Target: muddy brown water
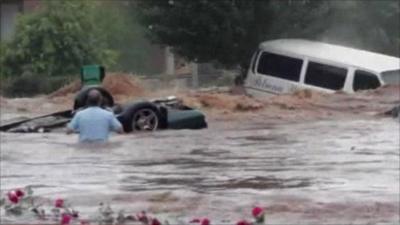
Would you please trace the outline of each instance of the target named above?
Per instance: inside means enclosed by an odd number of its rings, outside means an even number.
[[[74,134],[69,136],[62,133],[26,134],[1,133],[1,188],[3,192],[16,187],[32,186],[35,194],[48,204],[57,197],[64,197],[85,216],[94,217],[99,202],[109,202],[115,211],[123,209],[127,212],[137,212],[147,210],[163,219],[168,219],[171,224],[184,224],[193,217],[209,217],[214,224],[233,224],[241,218],[250,218],[251,206],[258,205],[266,207],[266,224],[399,224],[399,191],[399,123],[398,119],[378,118],[357,120],[328,120],[311,122],[285,123],[236,121],[228,127],[223,122],[213,121],[207,130],[172,130],[147,133],[112,136],[110,144],[103,146],[84,146],[76,144],[77,138]],[[2,211],[2,222],[21,222],[20,218],[5,215]]]

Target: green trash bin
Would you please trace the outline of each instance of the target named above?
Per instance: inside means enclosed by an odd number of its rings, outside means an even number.
[[[97,65],[86,65],[81,68],[81,80],[82,86],[102,85],[101,84],[105,76],[105,70],[103,66]]]

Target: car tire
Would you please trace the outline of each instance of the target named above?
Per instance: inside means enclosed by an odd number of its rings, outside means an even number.
[[[154,131],[163,127],[163,117],[158,108],[153,104],[149,102],[140,102],[134,104],[127,109],[125,113],[123,124],[125,132],[131,132],[150,131]]]
[[[103,98],[101,105],[104,109],[105,108],[109,107],[110,108],[114,106],[114,100],[111,94],[105,89],[101,87],[87,87],[89,88],[85,88],[79,91],[75,98],[74,104],[73,108],[75,111],[81,108],[82,108],[86,107],[87,103],[87,97],[89,92],[94,89],[98,90],[101,94]]]

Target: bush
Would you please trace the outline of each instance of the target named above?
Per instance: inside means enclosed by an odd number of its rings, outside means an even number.
[[[28,14],[21,15],[17,20],[16,31],[12,41],[8,43],[2,54],[4,54],[1,59],[3,75],[11,76],[9,75],[18,76],[24,72],[24,68],[29,67],[30,72],[34,74],[40,74],[48,76],[59,76],[72,74],[76,74],[82,65],[89,64],[102,64],[107,66],[115,62],[116,58],[116,53],[106,48],[106,44],[102,40],[99,33],[100,31],[96,29],[92,14],[93,8],[89,2],[85,1],[43,1],[43,7],[38,11]],[[26,76],[21,80],[29,80]]]
[[[6,45],[4,43],[0,42],[0,84],[1,86],[1,82],[6,76],[7,72],[5,70],[4,66],[5,54],[4,54],[6,50]]]
[[[72,78],[63,76],[55,77],[51,77],[40,75],[36,75],[29,73],[25,73],[21,76],[15,77],[9,77],[2,80],[1,94],[7,97],[30,97],[34,96],[38,94],[47,94],[53,92],[71,81]]]

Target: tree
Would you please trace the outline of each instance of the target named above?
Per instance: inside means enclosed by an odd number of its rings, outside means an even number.
[[[152,46],[145,36],[144,27],[137,21],[136,16],[137,10],[133,9],[134,5],[133,1],[128,0],[120,1],[97,1],[93,15],[96,27],[98,29],[102,39],[107,45],[108,48],[113,50],[118,53],[118,59],[114,66],[106,69],[117,71],[128,71],[141,74],[156,73],[161,72],[154,68],[153,63],[151,60]]]
[[[141,22],[148,28],[149,36],[154,42],[174,47],[174,51],[190,60],[201,62],[216,61],[226,66],[232,66],[238,63],[242,64],[246,64],[252,51],[263,38],[260,31],[271,22],[271,18],[269,2],[254,0],[241,1],[225,0],[212,1],[202,0],[195,1],[173,0],[145,0],[139,1],[140,15]]]
[[[302,38],[327,41],[334,43],[364,48],[394,55],[399,55],[399,5],[397,0],[349,1],[341,1],[283,0],[197,0],[193,1],[179,0],[138,0],[138,5],[140,9],[140,18],[143,25],[148,28],[147,33],[153,42],[174,47],[175,52],[191,60],[202,62],[208,62],[212,61],[220,63],[227,67],[239,65],[243,72],[247,70],[252,53],[260,42],[271,39],[284,38]]]
[[[358,1],[352,1],[330,1],[326,2],[326,7],[329,8],[329,13],[319,18],[323,18],[325,27],[322,32],[317,34],[317,39],[344,45],[352,46],[363,49],[379,52],[399,57],[399,51],[400,37],[399,32],[400,28],[400,14],[399,16],[400,6],[399,1],[395,0],[380,0]]]
[[[92,15],[92,6],[87,1],[43,1],[43,6],[39,11],[28,14],[22,15],[18,18],[15,35],[11,41],[7,43],[3,52],[2,63],[3,67],[1,73],[9,75],[20,75],[28,71],[28,73],[52,76],[75,74],[79,71],[80,67],[85,64],[111,64],[115,58],[115,53],[107,48],[105,44],[99,37],[99,32],[95,27]]]

